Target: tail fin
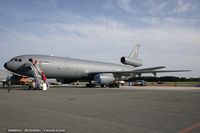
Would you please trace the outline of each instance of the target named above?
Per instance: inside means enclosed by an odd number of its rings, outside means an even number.
[[[128,57],[129,58],[137,58],[139,53],[139,49],[141,45],[140,44],[136,44],[136,46]]]

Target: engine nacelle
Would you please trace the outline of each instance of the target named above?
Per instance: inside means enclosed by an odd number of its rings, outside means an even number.
[[[95,75],[94,80],[96,83],[97,84],[109,84],[113,82],[114,80],[115,82],[115,79],[112,73],[101,73],[103,74],[99,74]]]
[[[132,58],[122,57],[121,59],[121,63],[128,65],[132,65],[133,66],[138,67],[143,65],[142,60],[141,60],[137,58]]]

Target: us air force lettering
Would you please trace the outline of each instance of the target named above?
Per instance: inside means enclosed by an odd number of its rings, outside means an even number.
[[[137,69],[135,68],[143,65],[142,60],[138,58],[139,49],[140,45],[138,43],[135,48],[128,57],[122,57],[120,62],[126,65],[122,65],[109,63],[93,61],[70,58],[52,56],[42,55],[24,55],[15,57],[11,59],[11,60],[4,64],[4,67],[10,71],[18,74],[27,76],[34,77],[40,89],[42,85],[40,81],[42,75],[40,74],[44,73],[47,78],[52,79],[50,78],[57,79],[64,81],[65,83],[69,83],[80,80],[86,80],[91,82],[85,86],[95,87],[96,85],[105,86],[105,85],[115,87],[119,87],[119,80],[126,80],[136,76],[136,75],[140,76],[144,73],[151,73],[156,75],[156,73],[171,72],[184,72],[189,70],[157,70],[160,69],[165,68],[165,66],[152,67],[152,68]]]

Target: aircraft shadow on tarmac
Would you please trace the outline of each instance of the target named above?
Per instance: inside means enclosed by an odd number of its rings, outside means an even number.
[[[42,89],[28,89],[26,86],[11,86],[11,90],[22,90],[33,91],[33,90],[37,91],[38,90],[38,91]],[[49,89],[54,88],[87,88],[84,86],[50,86]],[[6,85],[5,87],[1,86],[0,85],[0,90],[8,90],[8,88]]]
[[[11,90],[31,90],[26,88],[27,87],[19,86],[11,86]],[[8,87],[7,86],[3,87],[4,86],[0,86],[0,90],[8,90]]]

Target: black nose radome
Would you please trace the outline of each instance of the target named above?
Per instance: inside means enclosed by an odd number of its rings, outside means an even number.
[[[5,63],[4,66],[7,70],[7,63]]]

